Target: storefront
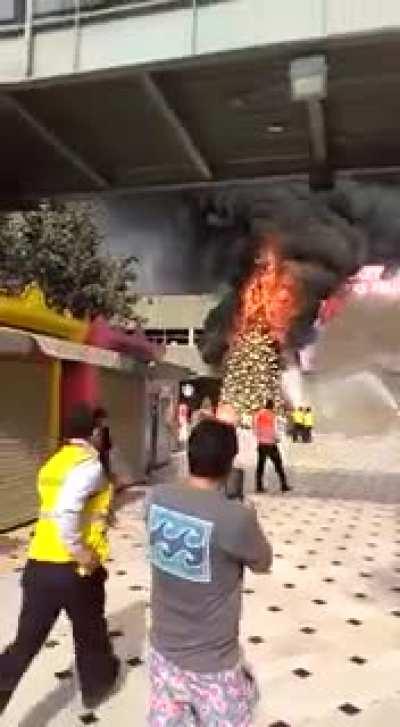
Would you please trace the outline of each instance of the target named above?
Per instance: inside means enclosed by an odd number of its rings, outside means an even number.
[[[20,298],[0,296],[0,379],[1,389],[0,426],[0,531],[28,522],[35,517],[37,507],[35,488],[36,474],[41,463],[57,446],[63,433],[63,423],[73,404],[81,401],[104,406],[108,413],[114,448],[113,455],[119,482],[123,487],[142,480],[150,468],[167,462],[175,442],[171,425],[179,389],[179,381],[188,374],[187,370],[159,361],[159,352],[139,330],[131,334],[112,328],[102,319],[90,324],[59,315],[47,307],[40,291],[32,285]]]
[[[43,460],[56,445],[58,432],[58,390],[59,362],[44,357],[31,337],[12,330],[0,329],[0,371],[1,393],[0,422],[0,531],[31,519],[36,509],[35,479],[37,470]]]

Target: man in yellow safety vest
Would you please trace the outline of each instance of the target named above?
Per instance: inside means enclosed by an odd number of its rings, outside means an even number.
[[[62,610],[66,612],[72,624],[77,667],[84,705],[89,708],[95,707],[113,691],[119,675],[120,662],[113,652],[105,618],[105,582],[107,575],[104,564],[108,556],[107,528],[112,492],[100,461],[97,446],[94,413],[86,404],[80,404],[74,408],[67,423],[67,438],[64,444],[42,467],[38,476],[38,490],[40,509],[22,579],[23,599],[16,638],[0,656],[0,713],[4,710],[25,671],[44,643]]]
[[[292,413],[292,434],[293,442],[304,441],[304,408],[299,406],[294,409]]]
[[[315,419],[313,411],[311,407],[306,407],[304,414],[304,421],[303,426],[304,430],[303,441],[306,443],[312,443],[312,438],[313,430],[315,423]]]

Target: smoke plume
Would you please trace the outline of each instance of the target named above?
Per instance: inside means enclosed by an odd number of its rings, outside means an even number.
[[[288,348],[295,350],[311,342],[315,331],[313,326],[322,300],[326,299],[365,264],[383,262],[387,267],[388,275],[400,261],[400,194],[393,189],[375,186],[363,186],[356,183],[343,183],[331,192],[317,193],[310,191],[304,183],[281,186],[268,186],[261,190],[216,196],[201,200],[199,207],[198,243],[210,257],[208,265],[213,282],[225,285],[226,292],[220,303],[210,314],[206,322],[202,353],[206,363],[218,365],[229,346],[231,333],[242,290],[255,268],[259,257],[265,255],[265,241],[272,238],[277,241],[281,258],[292,266],[301,291],[297,314],[290,328],[286,343]]]

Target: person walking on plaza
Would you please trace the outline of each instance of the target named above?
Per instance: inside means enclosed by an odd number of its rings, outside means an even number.
[[[311,443],[313,438],[313,430],[315,423],[315,419],[314,414],[312,408],[308,406],[304,411],[303,426],[303,443]]]
[[[293,442],[295,443],[304,441],[304,408],[299,406],[294,409],[292,413],[292,434]]]
[[[224,724],[234,727],[249,727],[257,697],[257,688],[252,674],[241,661],[239,645],[239,631],[243,569],[248,566],[254,573],[268,573],[272,563],[272,549],[261,529],[254,509],[225,498],[224,483],[229,474],[238,448],[234,426],[221,421],[209,419],[201,422],[192,430],[188,444],[189,478],[186,484],[157,486],[150,494],[146,510],[152,572],[152,624],[149,663],[151,684],[149,722],[150,727],[182,727]]]
[[[273,464],[280,481],[282,493],[292,490],[287,484],[287,480],[277,440],[277,422],[274,410],[274,404],[272,400],[268,400],[264,409],[259,410],[255,415],[253,421],[253,429],[257,440],[258,448],[258,458],[256,476],[256,492],[260,493],[265,492],[263,482],[265,466],[267,459],[271,460]]]
[[[84,705],[89,708],[95,707],[112,692],[119,675],[120,664],[112,649],[104,613],[106,572],[104,566],[108,553],[106,528],[111,496],[111,486],[107,483],[97,449],[94,412],[83,403],[73,409],[67,423],[65,443],[42,467],[38,475],[39,514],[22,578],[23,597],[16,638],[0,656],[0,712],[4,710],[21,678],[47,638],[61,611],[65,610],[72,624],[77,667]]]

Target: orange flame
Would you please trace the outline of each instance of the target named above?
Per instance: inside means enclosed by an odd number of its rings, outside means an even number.
[[[266,237],[265,244],[266,253],[258,262],[257,268],[242,290],[240,307],[236,321],[236,334],[241,335],[255,329],[270,334],[273,339],[281,343],[283,342],[289,327],[296,315],[299,307],[299,290],[293,267],[288,263],[281,260],[277,252],[276,242]]]

